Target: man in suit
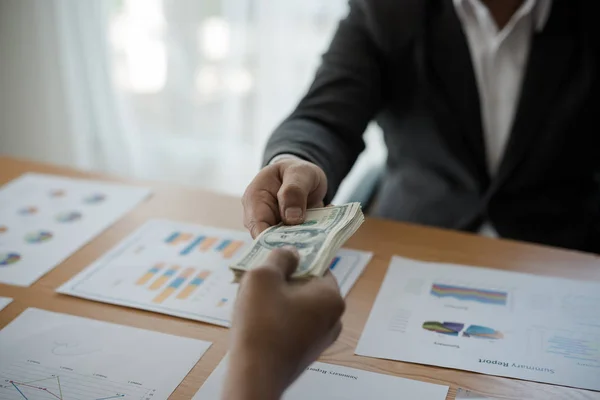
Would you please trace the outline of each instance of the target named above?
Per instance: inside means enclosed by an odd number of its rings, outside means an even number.
[[[351,0],[349,14],[340,24],[311,87],[294,112],[278,128],[267,143],[265,165],[244,194],[245,225],[254,236],[281,220],[292,225],[303,222],[306,208],[327,204],[363,149],[362,133],[373,118],[383,130],[388,150],[386,170],[371,214],[381,217],[600,253],[600,140],[596,120],[599,108],[598,49],[594,19],[597,15],[594,0]]]

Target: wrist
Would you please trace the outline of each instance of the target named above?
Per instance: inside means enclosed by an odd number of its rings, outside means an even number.
[[[223,400],[279,400],[289,384],[289,376],[292,374],[285,372],[289,369],[277,362],[276,356],[267,352],[262,352],[258,355],[251,351],[237,351],[233,348],[229,357],[228,373],[223,392]]]
[[[272,165],[278,162],[288,160],[303,160],[303,159],[295,155],[287,153],[283,153],[278,155],[274,157],[269,161],[268,165]]]

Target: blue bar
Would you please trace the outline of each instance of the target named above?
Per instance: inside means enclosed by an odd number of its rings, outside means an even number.
[[[175,232],[164,241],[167,243],[171,243],[177,239],[179,235],[179,232]]]
[[[172,276],[176,274],[177,270],[173,269],[169,269],[171,270],[167,270],[163,275],[164,276]]]
[[[186,278],[180,277],[177,278],[168,286],[173,288],[177,288],[182,285],[181,284],[185,282]]]
[[[221,251],[225,249],[232,241],[230,240],[224,240],[216,249],[217,251]]]
[[[180,255],[186,255],[193,251],[196,246],[197,246],[204,241],[206,237],[204,236],[200,236],[194,240],[190,245],[180,252]]]
[[[204,279],[195,277],[190,283],[190,285],[199,286],[204,282]]]
[[[334,269],[341,259],[340,257],[335,257],[332,262],[329,268],[331,271],[334,270]]]

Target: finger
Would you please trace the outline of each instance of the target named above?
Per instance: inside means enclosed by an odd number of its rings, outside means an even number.
[[[318,278],[318,282],[321,287],[319,290],[326,290],[326,291],[338,294],[340,293],[340,289],[337,280],[333,274],[328,270],[322,278]]]
[[[248,187],[242,199],[244,211],[244,225],[251,234],[254,239],[263,231],[271,226],[276,225],[280,219],[276,195],[279,186],[270,182],[255,182]]]
[[[345,310],[345,303],[336,280],[329,271],[324,277],[313,279],[304,286],[298,288],[302,293],[303,297],[308,301],[315,304],[318,308],[323,319],[328,327],[333,327],[336,322],[339,321]]]
[[[267,271],[282,280],[288,280],[295,271],[298,265],[300,257],[297,250],[293,247],[287,246],[282,248],[273,250],[269,255],[264,264],[260,267],[253,270],[254,271],[262,270],[266,272]]]
[[[322,200],[315,203],[308,202],[308,208],[324,208],[325,206],[323,201]],[[326,206],[328,207],[332,206],[330,205],[331,206]]]
[[[315,177],[311,170],[302,166],[297,167],[289,167],[283,171],[282,185],[277,195],[280,209],[280,214],[285,223],[291,225],[300,224],[304,221],[309,194],[315,189]]]
[[[250,233],[253,239],[255,239],[265,230],[272,226],[268,223],[263,221],[259,221],[251,220],[246,224],[246,227]]]

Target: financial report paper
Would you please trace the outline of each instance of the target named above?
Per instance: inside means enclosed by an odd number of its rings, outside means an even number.
[[[358,355],[426,364],[593,390],[600,390],[600,284],[456,265],[422,262],[394,256],[356,350]]]
[[[0,333],[0,399],[114,399],[118,398],[144,400],[167,399],[211,345],[209,342],[176,336],[58,313],[29,308],[3,329]]]
[[[283,400],[359,400],[370,399],[387,400],[408,399],[431,400],[445,400],[450,387],[382,374],[341,366],[317,362],[311,365],[284,394]],[[192,399],[195,400],[212,400],[220,398],[227,368],[228,358],[227,355]]]
[[[234,275],[229,266],[252,242],[250,235],[244,232],[165,220],[153,220],[148,222],[112,250],[58,289],[60,293],[113,304],[148,310],[229,327],[239,284],[233,283]],[[331,263],[329,268],[336,279],[344,296],[348,293],[371,259],[372,253],[346,249],[341,249]]]
[[[28,286],[62,262],[80,248],[129,212],[151,193],[149,189],[92,180],[87,180],[40,174],[26,174],[0,187],[0,282],[13,285]]]

